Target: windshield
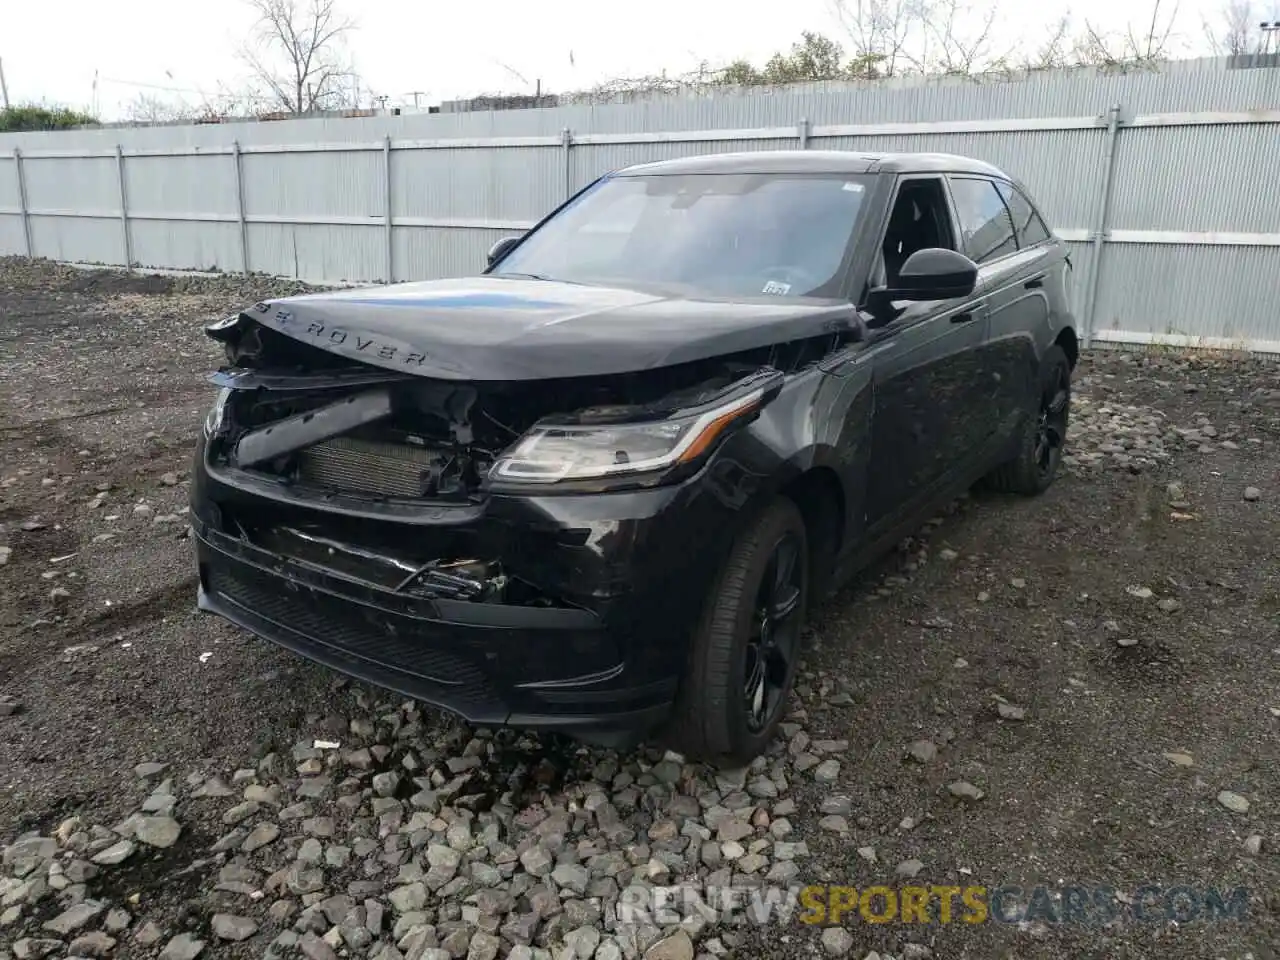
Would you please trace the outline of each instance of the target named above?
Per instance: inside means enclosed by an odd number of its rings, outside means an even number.
[[[855,175],[699,174],[694,175],[617,177],[602,180],[534,232],[496,266],[492,275],[518,274],[580,283],[652,286],[711,296],[834,296],[840,282],[840,268],[862,208],[870,177]]]

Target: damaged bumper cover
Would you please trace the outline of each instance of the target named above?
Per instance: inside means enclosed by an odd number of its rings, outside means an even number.
[[[703,554],[720,550],[732,506],[713,498],[692,498],[679,486],[607,496],[491,497],[485,505],[417,512],[383,506],[367,512],[330,501],[320,506],[287,489],[209,463],[202,442],[196,454],[192,501],[200,580],[199,607],[332,669],[453,712],[474,724],[585,733],[629,732],[654,726],[668,714],[683,665],[684,644],[676,640],[695,624],[707,586],[705,571],[716,569]],[[428,591],[404,591],[387,582],[282,552],[263,538],[247,537],[237,519],[240,508],[262,509],[265,501],[282,524],[322,512],[328,521],[341,512],[382,542],[411,544],[425,533],[450,528],[484,531],[485,537],[500,542],[505,569],[537,585],[553,603],[485,602]],[[702,547],[690,551],[690,533]]]

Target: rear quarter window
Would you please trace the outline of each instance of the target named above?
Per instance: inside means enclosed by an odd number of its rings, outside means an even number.
[[[1020,190],[1007,182],[998,182],[997,186],[1012,216],[1020,248],[1030,246],[1046,241],[1051,236],[1050,232],[1032,203]]]

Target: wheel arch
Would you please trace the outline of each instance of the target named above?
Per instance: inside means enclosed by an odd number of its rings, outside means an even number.
[[[1054,340],[1054,344],[1060,347],[1066,355],[1071,370],[1075,370],[1080,354],[1079,341],[1075,330],[1067,325],[1060,330]]]
[[[778,493],[795,503],[805,523],[811,581],[810,597],[821,596],[825,591],[834,567],[835,560],[844,545],[847,511],[845,491],[835,470],[827,465],[815,465],[792,479],[781,487]]]

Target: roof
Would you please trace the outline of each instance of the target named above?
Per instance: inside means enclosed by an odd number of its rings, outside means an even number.
[[[753,152],[722,153],[653,162],[631,166],[616,172],[616,176],[696,174],[827,173],[835,174],[941,172],[972,173],[1009,178],[1000,169],[981,161],[957,155],[934,153],[867,153],[833,150],[766,150]]]

